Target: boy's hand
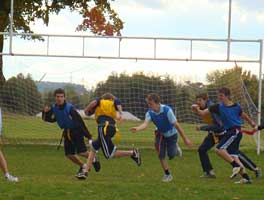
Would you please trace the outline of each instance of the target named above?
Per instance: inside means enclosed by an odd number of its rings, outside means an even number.
[[[199,110],[199,106],[197,104],[193,104],[191,107],[192,110],[194,111],[198,111]]]
[[[137,132],[137,127],[134,127],[130,128],[130,131],[133,133]]]
[[[46,104],[43,110],[45,112],[49,112],[51,109],[51,107],[47,105]]]

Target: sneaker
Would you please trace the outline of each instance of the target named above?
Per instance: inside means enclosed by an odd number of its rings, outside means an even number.
[[[101,165],[100,164],[98,155],[96,154],[94,159],[93,163],[92,163],[94,168],[96,172],[99,172],[101,168]]]
[[[248,179],[243,178],[240,180],[235,182],[235,184],[252,184],[252,181]]]
[[[77,174],[76,175],[75,177],[81,180],[83,180],[87,178],[88,176],[88,172],[85,172],[83,171]]]
[[[210,171],[208,174],[208,172],[204,172],[204,174],[199,177],[201,178],[216,178],[216,174],[215,176],[214,172]]]
[[[256,178],[260,178],[262,176],[262,172],[261,168],[256,168],[255,173]]]
[[[137,148],[134,148],[133,151],[133,155],[131,155],[131,157],[137,164],[139,167],[141,164],[141,159],[139,151]]]
[[[165,174],[162,178],[162,182],[168,182],[172,181],[173,177],[171,174],[167,175]]]
[[[181,157],[182,157],[182,150],[179,145],[180,144],[176,143],[176,156]]]
[[[14,182],[18,182],[18,177],[10,175],[11,174],[7,174],[5,177],[7,181]]]
[[[231,173],[230,177],[232,180],[235,176],[236,178],[236,176],[243,168],[239,166],[240,167],[233,167],[232,171],[232,175]]]
[[[87,175],[88,177],[88,171],[87,173],[84,169],[86,164],[83,165],[83,167],[82,165],[76,174],[75,177],[79,179],[86,179]]]

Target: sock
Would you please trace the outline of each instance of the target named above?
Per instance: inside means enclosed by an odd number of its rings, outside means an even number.
[[[234,161],[236,160],[234,160],[230,163],[234,169],[234,167],[239,167],[241,166]]]
[[[250,179],[247,173],[243,173],[245,174],[242,174],[242,177],[245,179],[250,180]]]
[[[170,175],[169,169],[166,169],[165,172],[166,175]]]
[[[9,177],[10,175],[8,172],[4,174],[5,177]]]
[[[87,164],[86,163],[82,165],[82,171],[87,172]]]

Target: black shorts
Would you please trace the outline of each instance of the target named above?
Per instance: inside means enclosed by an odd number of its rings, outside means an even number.
[[[77,153],[77,154],[84,153],[88,150],[87,149],[84,139],[84,136],[82,130],[80,129],[66,129],[68,130],[64,130],[63,135],[64,133],[64,147],[65,155],[73,155]]]
[[[102,146],[102,150],[104,155],[106,159],[110,159],[113,157],[116,150],[116,146],[113,144],[112,139],[116,132],[116,128],[114,124],[112,124],[106,125],[105,123],[102,123],[98,124],[98,138],[94,141],[92,143],[91,147],[96,151],[98,151]]]

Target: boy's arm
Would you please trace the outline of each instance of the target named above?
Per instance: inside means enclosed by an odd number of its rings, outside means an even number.
[[[119,114],[118,120],[120,121],[118,122],[122,122],[123,118],[123,116],[122,105],[120,104],[118,105],[117,106],[117,110]]]
[[[197,112],[200,116],[204,116],[210,114],[209,110],[207,109],[201,110],[199,106],[197,104],[193,104],[191,107],[193,111]]]
[[[176,120],[174,123],[175,128],[177,129],[181,136],[184,142],[188,147],[192,147],[192,142],[187,138],[185,133],[181,126],[180,125]]]
[[[43,108],[42,113],[42,119],[43,121],[52,122],[50,123],[56,122],[56,119],[54,114],[50,106],[47,105]]]
[[[78,113],[76,109],[72,108],[71,107],[70,114],[72,118],[72,119],[77,126],[78,127],[79,127],[83,130],[84,136],[90,140],[92,139],[92,136],[86,126],[82,118],[79,113]]]
[[[252,128],[255,128],[256,126],[255,122],[244,112],[242,111],[241,117],[245,120],[250,124]]]
[[[150,122],[145,120],[142,124],[136,127],[134,127],[130,128],[130,131],[134,133],[145,129],[145,127],[146,129],[149,123]]]
[[[218,125],[214,124],[212,125],[205,125],[199,126],[199,130],[204,131],[210,131],[217,132],[223,130],[223,127],[222,127]]]
[[[90,115],[93,114],[94,109],[97,105],[97,100],[94,100],[92,101],[88,104],[84,110],[84,111],[86,115]]]

